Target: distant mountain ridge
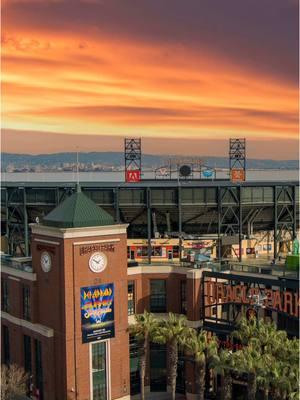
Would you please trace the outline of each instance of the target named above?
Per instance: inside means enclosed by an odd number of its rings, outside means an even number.
[[[14,166],[18,167],[26,165],[31,166],[41,165],[48,166],[53,166],[65,163],[76,164],[76,152],[61,152],[63,153],[43,154],[34,155],[26,154],[2,153],[1,158],[1,170],[4,171],[9,164],[14,164]],[[90,163],[111,165],[116,167],[124,165],[124,152],[79,152],[79,162],[85,164]],[[254,169],[299,169],[299,160],[289,160],[247,159],[247,168]],[[142,154],[142,165],[147,168],[163,166],[169,158],[176,159],[186,159],[190,157],[186,156],[170,155],[171,156],[164,155]],[[196,158],[201,159],[205,165],[222,168],[228,168],[229,162],[227,157],[212,157],[200,156]],[[196,159],[194,156],[190,159]]]

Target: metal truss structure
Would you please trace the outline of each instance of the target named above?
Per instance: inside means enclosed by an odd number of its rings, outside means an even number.
[[[282,244],[296,237],[299,220],[298,210],[299,204],[299,191],[298,182],[245,182],[237,184],[226,181],[160,181],[145,181],[137,183],[97,182],[81,182],[82,191],[96,203],[114,216],[116,223],[129,223],[128,238],[148,238],[149,263],[151,259],[151,239],[158,237],[198,238],[207,236],[216,238],[218,259],[226,258],[227,240],[241,244],[243,238],[261,230],[270,231],[275,237],[274,258],[278,256]],[[49,182],[45,183],[3,183],[1,188],[2,224],[2,236],[6,236],[10,254],[29,255],[30,232],[29,224],[36,222],[36,217],[40,220],[75,190],[76,183]],[[239,251],[236,257],[241,257],[241,251]]]
[[[125,167],[125,172],[131,170],[137,171],[141,171],[141,138],[125,138],[124,141],[124,145]]]
[[[242,138],[234,139],[231,138],[229,144],[229,167],[230,171],[235,170],[233,169],[239,170],[243,170],[244,172],[244,181],[246,178],[246,139]]]

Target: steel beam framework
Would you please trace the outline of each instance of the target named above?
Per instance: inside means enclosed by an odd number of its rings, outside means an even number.
[[[158,185],[150,182],[132,185],[128,184],[82,183],[82,190],[94,201],[113,215],[117,223],[129,223],[128,236],[134,238],[142,237],[148,239],[148,261],[151,262],[151,239],[153,239],[153,226],[152,215],[154,211],[158,233],[162,236],[172,230],[180,240],[180,251],[183,236],[188,235],[195,235],[216,234],[218,238],[217,245],[217,254],[219,259],[226,257],[222,248],[222,238],[230,236],[238,237],[239,250],[236,256],[241,259],[241,242],[245,234],[251,234],[253,230],[257,231],[261,229],[273,231],[274,235],[274,258],[278,257],[281,247],[284,243],[288,244],[296,237],[299,218],[298,214],[299,190],[297,183],[274,184],[270,183],[243,184],[237,185],[226,183],[207,186],[187,183],[183,185],[176,180],[172,185]],[[41,219],[75,190],[75,183],[69,184],[54,184],[47,186],[40,184],[19,184],[2,185],[2,217],[1,234],[7,238],[9,252],[14,255],[30,255],[30,235],[29,224],[35,222],[37,217]]]
[[[138,171],[141,173],[141,139],[139,138],[125,138],[124,141],[124,146],[125,168],[125,174],[126,174],[126,172],[131,170]],[[125,176],[125,180],[126,179],[126,175]]]
[[[244,181],[246,178],[246,139],[242,139],[238,138],[240,139],[230,139],[229,146],[229,166],[230,172],[234,169],[243,170],[244,172]]]

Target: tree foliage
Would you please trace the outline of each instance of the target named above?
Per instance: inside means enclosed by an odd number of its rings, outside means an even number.
[[[12,400],[14,396],[19,395],[26,395],[26,384],[28,377],[23,368],[22,368],[17,365],[13,364],[8,366],[4,365],[1,366],[1,400]]]

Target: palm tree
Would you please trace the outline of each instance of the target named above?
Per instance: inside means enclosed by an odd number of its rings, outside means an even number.
[[[239,322],[238,329],[232,335],[238,339],[246,346],[243,352],[236,355],[235,356],[242,365],[242,369],[248,373],[250,390],[248,395],[251,396],[257,383],[263,389],[266,400],[269,395],[269,390],[272,389],[272,398],[277,399],[285,399],[296,395],[299,391],[298,387],[299,375],[299,340],[295,338],[291,340],[287,337],[287,333],[277,329],[274,323],[265,323],[262,319],[258,325],[255,319],[248,321],[244,318]],[[248,369],[246,366],[243,357],[248,361]]]
[[[230,350],[226,349],[221,349],[219,353],[212,358],[211,365],[213,367],[215,374],[220,374],[223,379],[223,383],[221,389],[221,396],[222,400],[232,400],[232,377],[231,373],[234,368],[234,359]]]
[[[239,340],[243,345],[248,345],[249,342],[251,338],[253,338],[257,336],[257,326],[256,319],[254,318],[247,320],[247,319],[243,317],[239,322],[237,326],[237,330],[233,331],[231,335],[235,338]]]
[[[183,314],[178,316],[170,312],[167,320],[163,320],[153,336],[153,341],[160,344],[167,344],[169,352],[169,380],[171,388],[172,400],[175,400],[176,386],[177,371],[178,355],[178,346],[181,346],[185,341],[187,336],[191,335],[191,329],[187,328],[186,318]]]
[[[198,334],[194,329],[190,335],[185,338],[183,345],[188,353],[193,355],[195,362],[196,372],[195,376],[196,384],[196,392],[199,396],[199,400],[204,400],[205,385],[205,381],[206,367],[208,363],[217,353],[218,345],[215,336],[208,338],[207,332],[202,330]]]
[[[249,345],[244,347],[240,350],[232,354],[233,360],[235,367],[235,371],[239,374],[247,373],[248,377],[248,400],[255,400],[257,389],[257,376],[260,371],[264,369],[264,361],[261,354],[258,349],[254,347]]]
[[[271,367],[272,377],[271,385],[272,389],[272,396],[275,400],[291,398],[298,396],[299,399],[299,366],[296,364],[292,364],[287,361],[283,362],[281,361],[275,360]]]
[[[129,326],[129,333],[133,335],[137,340],[140,344],[140,350],[139,354],[140,358],[140,375],[141,395],[141,399],[144,400],[145,398],[145,380],[146,364],[148,356],[149,343],[155,332],[158,327],[158,322],[153,315],[145,310],[143,314],[136,314],[135,319],[136,323]]]

